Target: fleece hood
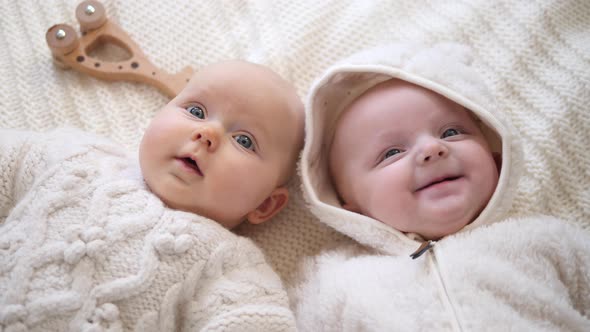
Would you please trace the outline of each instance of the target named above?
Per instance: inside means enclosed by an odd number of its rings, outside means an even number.
[[[323,223],[367,246],[385,254],[405,254],[413,252],[424,241],[415,234],[405,234],[372,218],[348,211],[342,207],[329,173],[328,158],[336,123],[342,111],[358,97],[370,88],[389,79],[397,78],[430,90],[469,109],[480,121],[480,126],[493,151],[501,154],[501,166],[497,187],[487,205],[473,222],[461,229],[459,233],[484,225],[496,222],[504,218],[511,206],[521,163],[521,153],[512,128],[506,123],[491,94],[480,77],[472,67],[472,55],[469,48],[461,44],[445,43],[430,46],[403,44],[395,44],[369,49],[356,54],[334,65],[316,80],[311,89],[306,102],[306,140],[301,163],[302,184],[305,198],[312,212]]]

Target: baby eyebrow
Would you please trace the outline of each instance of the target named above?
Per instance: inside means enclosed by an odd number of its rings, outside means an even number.
[[[405,139],[408,134],[402,130],[398,129],[388,128],[387,130],[380,132],[376,134],[376,138],[377,142],[386,142],[385,143],[390,145],[395,143],[396,144]]]
[[[271,133],[267,127],[262,125],[256,121],[247,121],[244,127],[248,129],[247,131],[252,137],[258,145],[264,142],[272,142],[277,140],[275,138],[273,141]]]

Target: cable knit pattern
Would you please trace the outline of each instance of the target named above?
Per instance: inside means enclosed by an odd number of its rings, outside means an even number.
[[[110,142],[73,129],[68,129],[42,134],[5,130],[0,132],[0,163],[2,167],[0,195],[0,325],[4,330],[57,331],[171,331],[175,330],[230,331],[293,331],[293,319],[281,281],[267,264],[261,252],[247,239],[238,237],[213,221],[193,214],[168,209],[145,187],[135,155],[128,156]]]
[[[500,1],[479,0],[437,1],[396,0],[296,1],[189,1],[174,3],[143,0],[135,1],[103,0],[107,15],[129,33],[154,63],[169,72],[177,72],[188,64],[196,69],[206,64],[224,59],[241,58],[269,65],[296,85],[301,96],[305,96],[313,80],[335,62],[361,49],[394,41],[418,41],[424,43],[455,41],[472,47],[474,66],[485,78],[508,118],[521,135],[525,161],[523,178],[516,190],[513,213],[536,212],[555,215],[590,228],[590,156],[585,152],[590,143],[590,92],[590,2],[582,0]],[[43,130],[66,124],[107,136],[129,147],[137,146],[150,118],[167,101],[165,96],[148,86],[130,83],[100,81],[72,71],[64,71],[52,65],[51,55],[45,41],[45,31],[54,24],[64,22],[78,29],[74,11],[80,0],[0,0],[0,127]],[[291,186],[290,206],[269,223],[253,227],[245,224],[239,231],[253,239],[262,248],[272,264],[287,282],[296,278],[293,272],[301,258],[348,240],[320,223],[305,209],[297,179]]]

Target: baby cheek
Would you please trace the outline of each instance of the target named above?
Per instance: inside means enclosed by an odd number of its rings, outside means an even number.
[[[146,131],[145,135],[147,139],[150,143],[164,143],[167,139],[178,131],[181,127],[170,117],[161,116],[152,120],[151,124],[149,126]]]
[[[268,195],[273,188],[269,189],[269,185],[265,182],[262,176],[260,176],[262,172],[255,171],[249,172],[245,167],[235,171],[228,170],[222,173],[222,183],[218,186],[219,190],[219,199],[229,200],[234,209],[246,213],[255,209]]]
[[[482,150],[479,154],[485,157],[479,158],[478,157],[479,163],[473,166],[482,170],[482,177],[487,185],[492,192],[496,186],[498,181],[499,173],[498,167],[494,158],[490,152],[482,148],[483,152]]]
[[[475,177],[476,182],[474,187],[475,194],[472,196],[480,201],[478,202],[472,202],[477,209],[476,213],[478,213],[486,207],[497,186],[499,174],[493,158],[488,158],[490,159],[482,158],[482,163],[475,165],[481,172]]]
[[[367,210],[367,213],[380,218],[384,218],[396,204],[394,191],[395,189],[395,185],[385,179],[381,179],[381,181],[376,181],[377,179],[372,179],[372,180],[356,187],[364,197],[364,206],[361,206],[362,209]]]
[[[487,200],[489,200],[495,191],[498,183],[499,175],[496,166],[495,165],[491,167],[490,167],[488,172],[487,181],[486,187],[488,188],[488,195],[487,199],[485,203],[487,204]]]
[[[165,131],[161,129],[159,124],[154,124],[147,128],[142,139],[140,147],[140,153],[145,157],[153,156],[157,155],[159,151],[166,149],[166,145],[170,143],[171,140],[168,138]]]

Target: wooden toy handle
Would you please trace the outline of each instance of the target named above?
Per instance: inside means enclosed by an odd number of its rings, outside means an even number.
[[[71,68],[94,77],[105,80],[123,80],[146,83],[156,87],[172,99],[182,90],[193,74],[193,68],[186,67],[177,74],[170,74],[158,68],[149,61],[135,42],[117,25],[107,19],[104,8],[98,1],[88,0],[79,4],[76,10],[76,15],[80,24],[82,35],[79,39],[73,28],[64,24],[58,24],[51,27],[46,34],[46,40],[57,64],[67,68]],[[122,61],[104,61],[93,58],[88,54],[98,47],[107,43],[111,43],[124,49],[131,57]]]

